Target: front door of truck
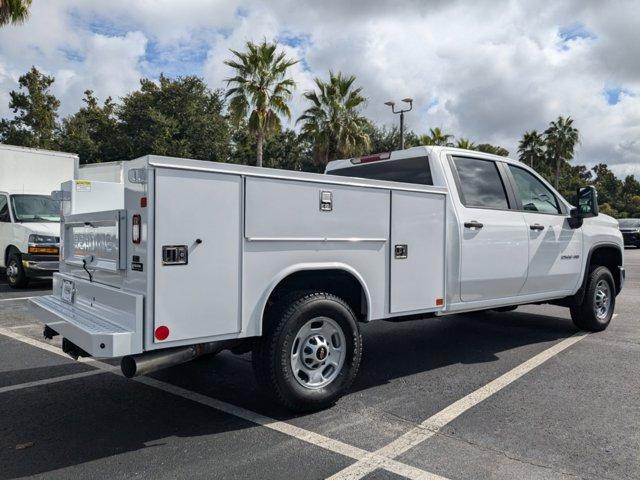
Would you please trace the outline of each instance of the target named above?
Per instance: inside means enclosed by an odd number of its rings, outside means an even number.
[[[460,291],[462,301],[469,302],[491,300],[517,296],[526,279],[528,262],[528,228],[525,224],[522,213],[511,208],[514,199],[507,194],[503,171],[496,161],[486,159],[454,156],[450,162],[458,192],[460,216]]]
[[[582,229],[572,229],[568,224],[568,217],[555,195],[536,175],[526,169],[510,164],[508,168],[518,204],[518,208],[522,210],[525,222],[529,229],[529,266],[527,278],[521,294],[532,294],[568,291],[574,289],[581,273]]]

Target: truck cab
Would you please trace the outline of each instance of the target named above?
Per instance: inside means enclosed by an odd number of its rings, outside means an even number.
[[[325,174],[381,179],[446,187],[450,193],[448,197],[447,224],[449,245],[447,267],[448,306],[445,313],[515,306],[519,304],[547,301],[554,297],[570,297],[582,288],[593,255],[603,258],[614,277],[616,293],[622,288],[624,279],[622,235],[618,231],[616,220],[606,215],[598,214],[596,192],[585,188],[592,198],[575,208],[533,169],[519,161],[480,152],[446,147],[431,146],[413,148],[397,152],[329,162]]]
[[[0,250],[4,253],[1,266],[5,267],[8,284],[12,287],[24,286],[30,277],[51,276],[53,272],[58,270],[59,238],[59,225],[60,219],[59,204],[49,196],[45,195],[0,192]]]

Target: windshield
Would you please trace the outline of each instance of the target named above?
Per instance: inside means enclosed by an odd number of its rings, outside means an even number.
[[[639,228],[640,226],[640,219],[620,219],[619,222],[619,227],[622,228]]]
[[[60,208],[58,202],[54,201],[50,196],[40,195],[12,195],[11,200],[12,208],[15,220],[19,222],[60,222]]]

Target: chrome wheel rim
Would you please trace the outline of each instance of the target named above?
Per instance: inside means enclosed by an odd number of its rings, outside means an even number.
[[[11,262],[8,266],[6,270],[6,274],[9,280],[9,281],[13,282],[17,278],[18,274],[19,273],[18,268],[15,262]]]
[[[594,300],[594,308],[596,317],[600,319],[605,319],[608,315],[610,309],[611,301],[611,293],[609,285],[605,280],[600,280],[597,284],[595,289]]]
[[[294,376],[297,382],[304,387],[310,389],[318,389],[326,386],[335,380],[343,367],[346,355],[346,340],[342,328],[332,319],[325,317],[316,317],[304,324],[297,333],[291,348],[290,361]]]

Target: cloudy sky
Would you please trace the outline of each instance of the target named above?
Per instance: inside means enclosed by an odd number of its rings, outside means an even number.
[[[294,117],[304,108],[299,97],[316,76],[325,77],[329,69],[356,75],[369,100],[364,113],[381,124],[394,122],[384,102],[413,96],[416,108],[407,117],[409,128],[421,133],[435,126],[477,142],[490,142],[507,147],[514,155],[518,139],[526,129],[542,130],[558,115],[572,115],[582,135],[575,161],[588,164],[607,162],[617,174],[640,173],[640,1],[445,1],[325,0],[321,1],[151,0],[34,0],[31,19],[23,26],[0,28],[0,116],[8,116],[8,91],[15,89],[18,77],[33,65],[56,77],[54,92],[61,100],[62,116],[78,109],[84,90],[91,87],[102,100],[110,95],[116,98],[137,87],[140,76],[156,78],[161,71],[171,76],[194,74],[203,76],[212,88],[220,88],[229,73],[223,63],[229,48],[241,49],[246,40],[277,39],[290,56],[300,59],[293,72],[299,88],[293,101]]]

